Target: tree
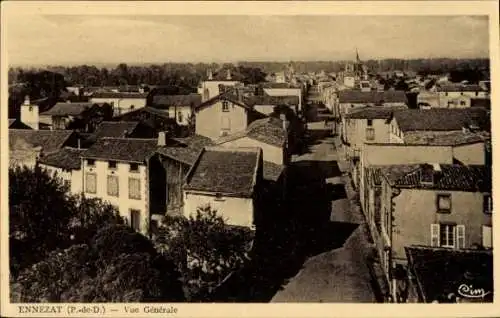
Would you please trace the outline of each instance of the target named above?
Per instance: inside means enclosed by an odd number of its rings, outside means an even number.
[[[202,300],[231,272],[242,266],[248,258],[248,253],[251,248],[253,240],[253,231],[243,227],[228,226],[222,217],[209,206],[197,208],[197,214],[188,218],[176,217],[170,217],[166,219],[155,239],[155,244],[158,250],[178,264],[186,289],[191,300]]]
[[[68,190],[59,180],[57,176],[52,177],[44,170],[37,165],[33,170],[26,167],[22,168],[18,167],[9,170],[9,228],[10,262],[11,273],[16,276],[19,271],[45,258],[47,254],[56,249],[63,249],[75,244],[86,243],[95,235],[99,229],[110,224],[123,224],[123,220],[114,207],[97,199],[90,199],[79,196],[75,197],[68,194]]]
[[[66,249],[53,251],[45,259],[22,271],[16,281],[11,285],[12,295],[12,301],[17,302],[155,302],[178,301],[184,300],[183,291],[173,264],[157,253],[149,240],[129,227],[122,225],[113,225],[101,229],[88,244],[74,245]]]

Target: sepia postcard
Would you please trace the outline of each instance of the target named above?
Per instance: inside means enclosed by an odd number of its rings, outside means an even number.
[[[499,1],[163,1],[10,1],[1,4],[1,228],[1,316],[12,317],[379,317],[498,316],[498,272],[493,265],[497,223],[494,219],[494,119],[499,98]]]

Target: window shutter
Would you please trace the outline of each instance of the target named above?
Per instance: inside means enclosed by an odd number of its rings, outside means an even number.
[[[457,248],[465,248],[465,225],[457,225],[456,229],[457,239]]]
[[[436,247],[440,245],[439,240],[439,224],[431,224],[431,246]]]
[[[483,247],[488,248],[492,248],[492,227],[490,226],[484,226],[483,224],[482,229],[482,243]]]

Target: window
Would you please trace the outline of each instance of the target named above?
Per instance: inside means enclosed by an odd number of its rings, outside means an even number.
[[[130,172],[138,172],[139,170],[139,165],[136,163],[131,163],[130,166]]]
[[[371,119],[367,119],[367,126],[371,127],[373,124],[373,120]]]
[[[464,101],[460,101],[460,105],[463,106],[467,105],[466,104],[466,102]]]
[[[436,202],[437,206],[437,213],[451,213],[451,195],[449,194],[439,194],[438,193]]]
[[[90,166],[95,166],[95,160],[93,159],[87,159],[87,165]]]
[[[178,121],[179,122],[183,122],[183,116],[182,112],[179,111],[177,115]]]
[[[116,161],[109,161],[108,164],[108,169],[115,169],[117,168],[117,164]]]
[[[95,194],[96,192],[96,174],[92,173],[86,173],[85,180],[85,192],[88,193]]]
[[[137,200],[141,199],[141,193],[140,184],[140,180],[135,178],[129,178],[129,198],[132,199],[137,199]]]
[[[491,195],[484,195],[483,200],[483,209],[484,213],[488,214],[492,214],[492,199]]]
[[[107,193],[109,196],[113,196],[118,197],[119,191],[119,189],[118,176],[107,176]]]
[[[490,226],[483,225],[482,228],[482,243],[483,247],[488,248],[492,248],[492,227]]]
[[[222,101],[222,111],[224,112],[228,112],[229,110],[229,105],[228,101],[224,101],[226,100]]]
[[[132,110],[136,107],[133,105],[131,105],[130,108]]]
[[[475,94],[476,98],[479,94],[479,92],[476,91]]]
[[[465,226],[445,223],[440,224],[431,224],[431,246],[437,246],[449,248],[465,248]]]
[[[448,92],[445,92],[445,96],[448,96]]]
[[[366,140],[374,140],[375,138],[374,133],[374,129],[372,128],[366,128]]]
[[[131,209],[130,212],[130,225],[134,230],[139,231],[140,231],[140,212],[139,210]]]

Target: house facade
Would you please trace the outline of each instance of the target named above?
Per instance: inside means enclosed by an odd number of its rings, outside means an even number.
[[[201,94],[189,94],[187,95],[157,95],[153,97],[152,106],[153,107],[167,112],[170,118],[175,118],[178,124],[184,126],[189,125],[194,108],[201,104],[202,98]]]
[[[258,119],[266,116],[256,111],[244,102],[242,96],[235,97],[227,93],[225,93],[203,103],[195,109],[195,120],[196,126],[195,130],[196,134],[210,138],[215,140],[222,136],[228,135],[245,130],[251,122]]]
[[[470,98],[485,98],[489,97],[489,92],[485,89],[479,85],[459,84],[453,84],[439,84],[436,88],[437,94],[438,92],[439,107],[446,108],[461,108],[470,107]]]
[[[385,270],[386,277],[389,281],[395,279],[390,273],[398,265],[406,266],[407,262],[404,247],[411,245],[420,245],[453,249],[469,249],[481,247],[492,248],[492,219],[491,172],[484,166],[475,166],[428,164],[421,165],[408,165],[386,166],[381,168],[381,181],[380,212],[375,211],[375,228],[380,229],[374,235],[382,266]]]
[[[90,101],[92,103],[105,103],[110,104],[113,108],[114,116],[117,116],[145,107],[148,93],[142,93],[108,92],[96,92],[91,96]]]
[[[188,217],[196,214],[198,208],[208,206],[217,211],[217,214],[223,217],[229,225],[241,226],[250,228],[254,228],[259,221],[261,208],[261,191],[263,176],[263,167],[262,150],[255,148],[233,148],[207,147],[202,152],[187,175],[184,187],[184,215]]]

